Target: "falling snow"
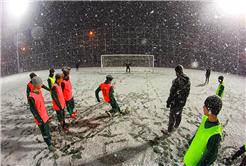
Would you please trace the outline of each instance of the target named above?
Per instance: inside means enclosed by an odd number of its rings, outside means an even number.
[[[245,13],[240,13],[236,15],[231,15],[227,14],[220,9],[216,2],[194,1],[100,1],[32,1],[22,15],[15,17],[9,12],[8,2],[2,2],[1,53],[1,76],[6,78],[15,76],[19,78],[18,73],[28,75],[31,71],[47,70],[51,68],[60,68],[66,66],[75,67],[76,63],[80,62],[80,67],[100,67],[101,63],[101,55],[106,54],[149,54],[155,56],[154,67],[169,68],[173,68],[178,64],[182,64],[185,69],[191,69],[192,71],[202,73],[209,65],[214,73],[219,72],[231,79],[230,81],[238,90],[241,96],[236,96],[237,102],[245,102],[245,93],[238,86],[233,84],[239,80],[246,82],[242,76],[246,76]],[[243,104],[233,107],[229,106],[235,101],[235,97],[231,94],[227,94],[227,104],[228,110],[239,110],[239,116],[244,115],[240,110],[246,110]],[[14,96],[3,104],[10,109],[12,109],[12,105],[22,97],[20,96],[13,102]],[[155,147],[153,150],[166,156],[165,147]],[[227,85],[228,89],[233,89],[233,85]],[[94,32],[94,35],[89,35],[90,30]],[[205,90],[203,95],[210,95]],[[218,163],[222,163],[221,155]],[[224,120],[230,116],[224,115]],[[239,145],[233,142],[231,146]],[[164,156],[157,158],[162,160]],[[180,157],[178,163],[182,162]],[[200,92],[193,92],[198,95]],[[118,156],[118,153],[111,156]],[[236,91],[231,91],[236,95]],[[174,163],[170,159],[169,163]],[[18,69],[18,60],[19,62],[19,72]],[[41,155],[36,158],[44,157]],[[194,100],[198,99],[194,96]]]

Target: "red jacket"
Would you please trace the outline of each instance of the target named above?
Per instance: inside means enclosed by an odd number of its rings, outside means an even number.
[[[61,86],[58,86],[58,84],[54,83],[51,89],[55,86],[57,91],[58,99],[60,103],[61,107],[61,109],[65,109],[64,108],[66,104],[65,105],[65,100],[63,95]],[[53,98],[52,97],[53,107],[55,110],[60,110],[60,109],[56,104]]]
[[[64,80],[63,78],[63,81],[61,82],[63,82],[65,86],[63,90],[63,93],[65,101],[69,101],[70,100],[73,98],[72,91],[72,87],[70,79],[68,80]]]
[[[39,90],[39,94],[38,94],[31,92],[29,96],[30,97],[32,97],[35,101],[35,105],[38,111],[40,116],[45,124],[49,118],[44,102],[44,101],[41,90]],[[40,123],[36,120],[35,116],[34,118],[35,120],[38,125],[40,125]]]
[[[31,93],[34,88],[32,82],[31,81],[27,84],[30,89],[29,93],[29,95],[27,91],[27,94],[28,98],[27,96],[28,101],[28,105],[29,103],[29,99],[30,91]]]
[[[110,101],[109,94],[110,88],[113,87],[113,88],[115,87],[110,84],[108,84],[102,83],[100,86],[102,92],[104,97],[105,102],[109,102]]]
[[[31,80],[28,84],[29,88],[30,88],[30,92],[34,89],[33,84],[32,85]]]

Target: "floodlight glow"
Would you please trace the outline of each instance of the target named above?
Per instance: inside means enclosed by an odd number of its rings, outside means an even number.
[[[10,3],[10,7],[13,14],[17,16],[21,15],[26,9],[28,5],[28,2],[24,0],[20,0],[18,1],[11,1]]]
[[[246,1],[244,0],[220,0],[219,3],[219,4],[224,11],[229,14],[237,14],[242,12],[246,12]]]

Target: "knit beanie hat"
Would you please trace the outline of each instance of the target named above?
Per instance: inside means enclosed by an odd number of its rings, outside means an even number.
[[[68,69],[64,69],[63,72],[65,78],[69,73],[69,70]]]
[[[34,73],[32,73],[29,75],[31,79],[36,76],[38,76]]]
[[[110,81],[114,79],[113,78],[111,75],[107,75],[106,78],[109,82]]]
[[[178,65],[175,67],[175,71],[179,73],[183,73],[183,66],[182,65]]]
[[[33,77],[32,80],[33,87],[36,87],[40,85],[41,83],[42,85],[42,79],[40,77],[36,76],[37,77]]]
[[[55,76],[55,78],[56,80],[61,78],[62,77],[63,79],[63,75],[61,73],[57,73]]]
[[[71,70],[71,68],[67,66],[66,66],[62,68],[62,71],[66,69],[69,70]]]
[[[222,101],[220,97],[216,95],[211,96],[207,97],[207,98],[204,103],[204,104],[209,111],[211,111],[212,114],[217,115],[218,115],[222,107]]]

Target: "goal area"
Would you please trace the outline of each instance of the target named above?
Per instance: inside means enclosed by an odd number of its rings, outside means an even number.
[[[105,71],[118,72],[126,72],[126,65],[128,62],[132,65],[130,65],[131,72],[143,71],[147,72],[154,72],[154,55],[150,55],[132,54],[110,54],[108,55],[101,55],[101,72]]]

